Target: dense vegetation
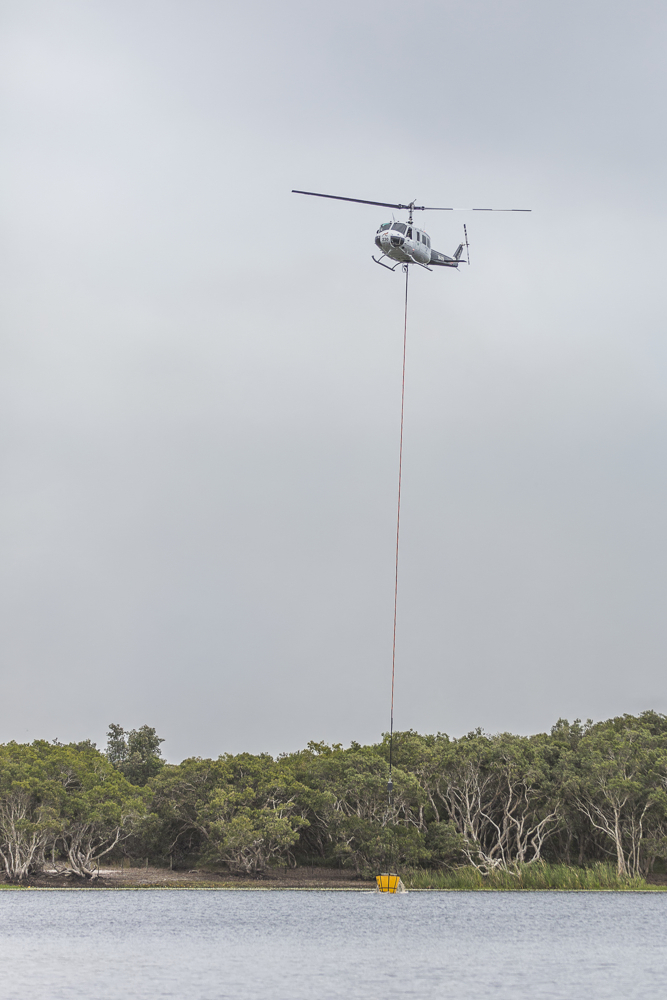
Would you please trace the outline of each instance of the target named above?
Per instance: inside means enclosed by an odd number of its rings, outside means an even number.
[[[530,880],[546,864],[593,868],[599,875],[577,876],[582,886],[587,878],[601,878],[606,862],[613,861],[618,878],[638,878],[667,856],[667,716],[650,711],[594,724],[560,720],[549,733],[525,737],[476,731],[456,740],[442,734],[422,736],[412,731],[394,734],[392,796],[387,793],[389,742],[387,737],[374,746],[309,744],[306,749],[274,759],[266,754],[222,754],[217,760],[189,758],[178,765],[165,764],[159,747],[162,741],[151,726],[125,733],[121,726],[111,725],[105,753],[90,742],[63,745],[60,742],[0,745],[0,863],[8,880],[20,882],[49,862],[84,878],[94,878],[101,859],[150,857],[156,864],[226,868],[236,872],[257,873],[276,865],[313,864],[346,866],[362,876],[391,866],[412,869],[412,881],[418,885],[420,869],[439,869],[443,882],[464,865],[470,880],[491,885],[509,879]]]

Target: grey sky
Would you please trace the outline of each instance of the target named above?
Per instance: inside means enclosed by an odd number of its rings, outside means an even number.
[[[650,707],[666,712],[667,350],[664,321],[667,14],[663,3],[450,0],[315,3],[19,0],[2,4],[3,155],[3,591],[1,740],[104,738],[107,722],[156,725],[170,759],[240,750],[291,750],[311,739],[373,741],[388,725],[403,281],[372,264],[373,236],[385,210],[291,196],[292,187],[381,200],[533,207],[533,215],[429,215],[423,220],[435,247],[452,253],[467,221],[473,266],[459,273],[412,273],[408,357],[395,725],[461,734],[474,726],[533,733],[563,716],[599,717]]]

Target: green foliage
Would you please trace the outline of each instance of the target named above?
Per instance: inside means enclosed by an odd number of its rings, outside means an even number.
[[[145,725],[136,730],[126,732],[119,724],[110,724],[108,734],[106,757],[110,764],[119,771],[133,784],[142,786],[146,785],[150,778],[155,777],[164,765],[159,744],[165,741],[158,737],[155,728]]]
[[[222,760],[215,761],[198,758],[188,758],[178,765],[165,765],[150,782],[150,810],[139,831],[138,853],[156,855],[177,865],[194,856],[199,856],[206,839],[207,833],[202,814],[217,786],[225,782],[226,770]]]
[[[429,823],[425,837],[425,843],[430,855],[429,861],[445,867],[460,863],[465,856],[466,848],[465,838],[457,830],[453,821]]]
[[[6,878],[10,881],[22,881],[42,865],[46,848],[58,837],[60,806],[63,795],[62,788],[49,767],[50,745],[42,740],[29,745],[10,743],[0,747],[0,858]]]
[[[268,865],[283,865],[293,861],[291,850],[299,838],[299,830],[309,823],[304,813],[308,789],[295,779],[286,761],[275,762],[269,755],[223,755],[215,761],[192,758],[177,766],[166,766],[151,783],[152,809],[144,828],[144,835],[162,855],[178,859],[196,850],[203,865],[225,864],[230,870],[251,873],[262,872]]]
[[[60,803],[60,820],[59,843],[69,862],[71,871],[84,878],[94,878],[96,864],[132,834],[137,823],[145,811],[145,795],[112,766],[104,756],[92,747],[83,749],[79,747],[65,747],[60,750],[59,758],[55,764],[65,793]]]
[[[65,746],[57,742],[0,746],[0,860],[7,879],[24,880],[40,868],[46,856],[65,861],[69,871],[91,879],[101,858],[113,854],[160,859],[173,865],[222,867],[255,876],[270,867],[305,863],[346,867],[363,877],[388,869],[409,870],[415,886],[426,880],[443,887],[588,888],[637,886],[657,861],[667,858],[667,717],[653,711],[636,716],[624,715],[600,723],[559,720],[550,732],[529,737],[473,731],[456,740],[445,734],[394,733],[392,756],[393,793],[388,794],[389,736],[373,746],[309,743],[306,749],[274,759],[267,754],[225,754],[214,760],[191,758],[178,765],[164,764],[156,731],[148,725],[129,732],[111,724],[104,755],[89,740]]]
[[[423,814],[425,799],[416,777],[395,767],[393,771],[393,790],[390,802],[387,791],[389,771],[387,762],[377,748],[352,745],[347,751],[336,745],[328,749],[320,744],[310,744],[308,750],[287,758],[295,774],[310,793],[305,799],[309,828],[302,833],[301,845],[306,853],[328,857],[335,863],[354,868],[358,875],[366,875],[381,867],[395,867],[401,864],[419,864],[432,858],[425,841],[426,825]]]
[[[143,795],[127,782],[89,742],[69,745],[36,741],[31,745],[11,743],[0,747],[0,857],[6,877],[11,881],[21,881],[41,868],[48,852],[53,860],[63,854],[68,858],[72,873],[87,878],[95,877],[95,863],[130,833],[132,824],[143,810]]]
[[[263,872],[268,865],[285,865],[291,858],[291,849],[298,840],[300,828],[309,824],[300,807],[308,789],[294,778],[286,763],[277,763],[268,755],[241,754],[237,756],[227,755],[221,759],[225,766],[224,781],[217,786],[200,814],[206,833],[206,845],[202,859],[205,864],[225,863],[231,870],[249,873]]]
[[[615,854],[618,875],[637,875],[647,870],[647,848],[659,846],[666,836],[667,735],[656,713],[645,713],[637,719],[627,715],[590,728],[578,743],[576,751],[566,758],[562,771],[563,783],[579,813],[585,817],[593,830],[602,835],[610,853]]]

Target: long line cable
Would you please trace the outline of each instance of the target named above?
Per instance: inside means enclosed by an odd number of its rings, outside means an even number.
[[[388,791],[390,802],[393,785],[392,779],[393,759],[394,698],[395,678],[397,611],[399,554],[400,520],[402,469],[405,385],[407,331],[409,264],[404,264],[405,278],[404,330],[403,341],[403,355],[401,397],[400,435],[399,454],[396,539],[395,576],[394,610],[392,656],[391,699],[390,724],[389,768]]]

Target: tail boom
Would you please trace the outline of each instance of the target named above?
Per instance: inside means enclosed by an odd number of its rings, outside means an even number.
[[[455,253],[454,258],[432,249],[431,252],[430,265],[434,266],[457,267],[460,262],[460,257],[463,249],[463,245],[460,245]]]

